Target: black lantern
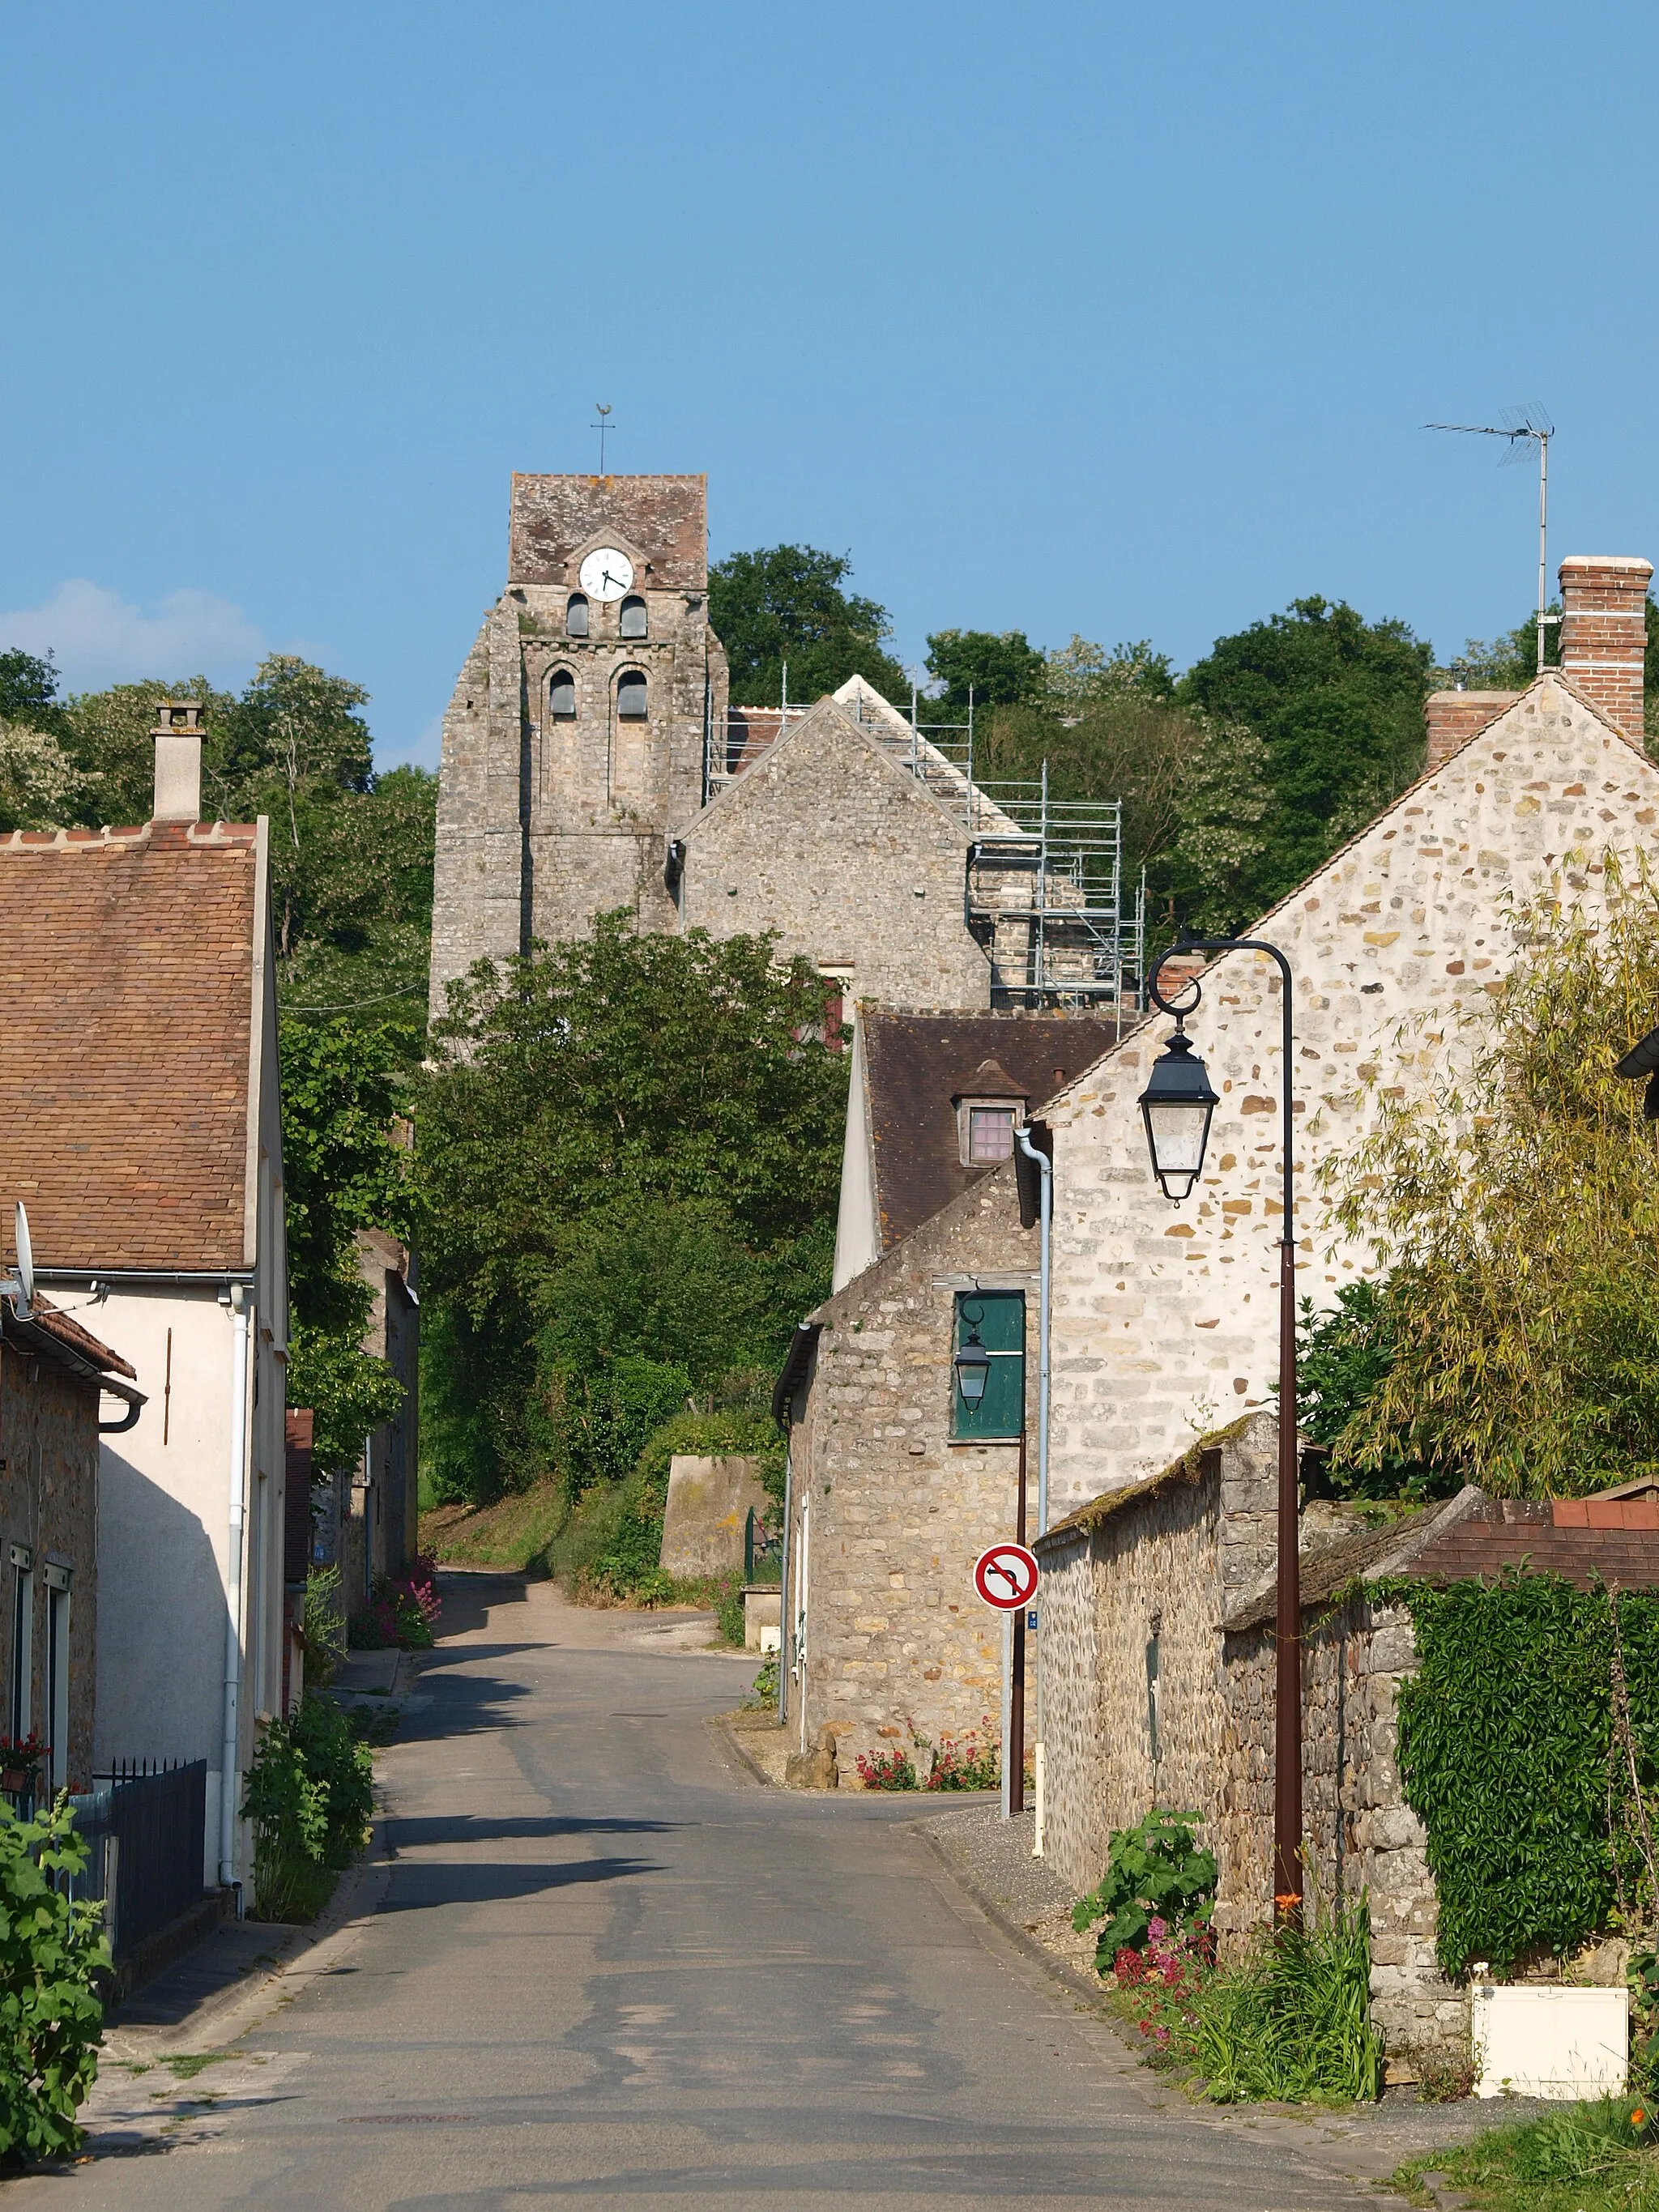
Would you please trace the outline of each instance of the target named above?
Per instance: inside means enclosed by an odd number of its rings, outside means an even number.
[[[968,1339],[957,1353],[954,1363],[959,1389],[964,1404],[970,1407],[978,1406],[984,1398],[991,1364],[990,1355],[981,1341],[975,1323],[969,1320]]]
[[[1178,1026],[1151,1071],[1146,1087],[1139,1098],[1154,1174],[1166,1196],[1177,1204],[1189,1194],[1202,1169],[1210,1123],[1218,1099],[1210,1084],[1204,1061],[1194,1054],[1191,1042]]]

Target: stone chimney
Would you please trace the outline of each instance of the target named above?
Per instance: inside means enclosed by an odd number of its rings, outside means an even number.
[[[204,705],[198,700],[164,700],[159,703],[157,724],[154,731],[155,761],[154,818],[156,823],[195,823],[201,819],[202,719]]]
[[[1628,737],[1641,744],[1644,727],[1644,662],[1645,646],[1645,602],[1654,566],[1641,557],[1568,556],[1559,570],[1561,596],[1560,671]]]
[[[1451,690],[1430,694],[1425,707],[1427,739],[1425,773],[1433,774],[1464,743],[1476,735],[1522,695],[1518,691]]]

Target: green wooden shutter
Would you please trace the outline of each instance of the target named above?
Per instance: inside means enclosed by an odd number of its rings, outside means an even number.
[[[951,1357],[976,1333],[991,1361],[984,1396],[978,1405],[970,1407],[964,1401],[951,1366],[951,1437],[962,1439],[1011,1439],[1022,1433],[1024,1415],[1025,1304],[1024,1293],[1013,1291],[957,1293]]]

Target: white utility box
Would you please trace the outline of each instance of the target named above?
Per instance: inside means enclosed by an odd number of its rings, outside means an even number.
[[[1485,2099],[1506,2094],[1566,2100],[1624,2094],[1627,2084],[1629,1992],[1622,1988],[1474,1983],[1471,1995],[1471,2036],[1480,2069],[1476,2094]]]

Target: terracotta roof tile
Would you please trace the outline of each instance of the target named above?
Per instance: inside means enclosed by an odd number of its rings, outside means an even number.
[[[21,1195],[27,1206],[36,1260],[41,1267],[205,1271],[242,1267],[257,831],[252,825],[151,825],[89,837],[72,833],[9,833],[0,840],[0,1201]]]

